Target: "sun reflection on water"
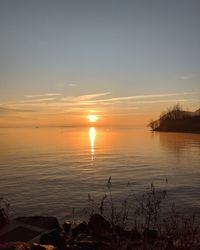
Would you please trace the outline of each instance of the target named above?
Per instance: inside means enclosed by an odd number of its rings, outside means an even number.
[[[94,127],[90,127],[89,130],[90,145],[91,158],[93,161],[94,157],[95,145],[96,132],[96,129]]]

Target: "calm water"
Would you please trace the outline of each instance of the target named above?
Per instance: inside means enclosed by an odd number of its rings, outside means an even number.
[[[10,129],[0,129],[0,195],[8,198],[12,206],[12,214],[16,216],[35,214],[57,215],[61,219],[71,216],[72,206],[77,212],[77,216],[81,216],[82,208],[88,206],[87,195],[89,193],[98,200],[105,193],[107,177],[112,176],[112,188],[115,198],[119,200],[127,195],[127,183],[131,182],[131,188],[137,194],[143,192],[151,182],[163,187],[165,178],[169,179],[168,188],[169,200],[175,200],[177,205],[184,210],[200,212],[200,134],[156,133],[143,130],[113,130],[96,128],[78,128],[74,129],[54,128]]]

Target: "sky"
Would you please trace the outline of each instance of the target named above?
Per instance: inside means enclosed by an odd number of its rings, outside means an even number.
[[[200,0],[69,0],[0,0],[0,126],[76,126],[87,125],[86,115],[95,114],[99,116],[98,124],[104,126],[146,126],[150,119],[155,119],[163,110],[179,102],[184,109],[191,110],[200,109]]]

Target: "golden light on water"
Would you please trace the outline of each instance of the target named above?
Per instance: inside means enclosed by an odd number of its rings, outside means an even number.
[[[99,118],[95,115],[88,115],[87,118],[89,121],[89,122],[93,122],[92,123],[97,121],[98,119]]]
[[[95,144],[96,133],[96,129],[94,127],[90,127],[89,131],[90,145],[90,149],[92,161],[94,158]]]

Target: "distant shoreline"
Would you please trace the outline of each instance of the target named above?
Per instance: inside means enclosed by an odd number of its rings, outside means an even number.
[[[167,132],[188,133],[192,133],[199,134],[200,132],[200,109],[194,112],[190,112],[182,110],[181,108],[178,104],[173,107],[168,109],[167,112],[163,112],[158,120],[151,121],[148,126],[153,130],[151,131]]]
[[[177,131],[179,130],[164,130],[154,129],[156,130],[151,130],[152,132],[156,132],[171,133],[180,133],[195,134],[200,134],[200,131],[193,131],[181,130]]]

